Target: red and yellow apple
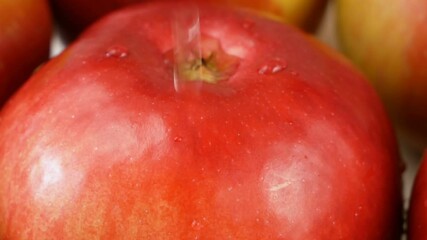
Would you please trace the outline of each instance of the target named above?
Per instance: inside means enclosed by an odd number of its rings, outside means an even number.
[[[399,239],[401,224],[401,168],[394,134],[381,102],[372,87],[348,62],[320,43],[292,27],[240,11],[206,5],[199,5],[202,59],[185,59],[176,63],[171,56],[180,45],[176,45],[178,32],[172,26],[174,11],[180,7],[178,3],[139,5],[110,15],[94,25],[60,55],[41,68],[8,103],[0,114],[0,239],[16,240],[21,239],[219,239],[271,240],[324,239],[384,240]],[[181,67],[181,86],[176,88],[173,65]]]
[[[423,0],[372,0],[361,3],[357,0],[337,0],[337,20],[340,40],[343,51],[348,56],[364,71],[379,92],[388,107],[390,113],[395,120],[403,136],[407,139],[409,144],[417,149],[421,149],[427,145],[427,36],[427,1]]]
[[[48,58],[49,54],[50,39],[52,32],[51,19],[48,2],[44,0],[0,0],[0,105],[2,105],[7,99],[30,75],[37,66]]]
[[[193,2],[206,2],[233,5],[248,8],[280,20],[293,24],[307,31],[314,31],[318,25],[325,9],[327,0],[268,0],[264,1],[254,0],[193,0]],[[58,19],[62,25],[65,31],[74,36],[102,16],[116,9],[133,4],[143,2],[149,2],[168,1],[166,0],[105,0],[101,1],[87,0],[51,0],[52,5]],[[188,0],[178,0],[178,2],[188,2]]]

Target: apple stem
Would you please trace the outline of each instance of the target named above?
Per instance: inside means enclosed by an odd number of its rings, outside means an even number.
[[[185,5],[185,7],[181,7],[175,10],[173,16],[173,30],[175,47],[174,48],[174,86],[176,91],[178,92],[182,90],[184,84],[189,80],[186,67],[191,62],[194,67],[192,70],[193,78],[200,79],[202,78],[202,68],[196,66],[202,66],[203,64],[201,44],[200,21],[199,10],[197,6],[193,5]]]

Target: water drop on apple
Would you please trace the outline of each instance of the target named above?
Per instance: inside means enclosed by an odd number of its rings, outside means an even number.
[[[117,45],[116,45],[107,49],[106,53],[105,51],[105,56],[109,58],[111,57],[118,58],[123,58],[127,57],[129,53],[127,48],[123,46]]]
[[[261,75],[271,75],[279,73],[286,69],[288,64],[287,63],[286,61],[279,59],[274,59],[272,60],[258,69],[258,73]]]

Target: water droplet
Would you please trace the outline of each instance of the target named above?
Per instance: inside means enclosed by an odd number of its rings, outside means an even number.
[[[272,75],[281,72],[286,69],[288,64],[287,63],[286,61],[277,58],[272,60],[258,69],[258,73],[262,75]]]
[[[118,45],[116,45],[107,49],[106,53],[105,51],[105,56],[108,57],[123,58],[127,57],[129,53],[128,54],[128,49],[126,47]]]
[[[191,227],[197,230],[199,230],[203,228],[203,226],[199,221],[195,220],[193,220],[191,224]]]
[[[178,136],[174,138],[174,142],[182,142],[183,139],[181,139],[183,138]]]
[[[275,74],[273,73],[277,73],[283,70],[284,68],[284,66],[280,65],[275,65],[272,69],[272,73]]]
[[[196,226],[198,223],[196,220],[193,220],[191,226],[192,224],[192,227]]]
[[[258,73],[262,75],[266,74],[266,73],[268,70],[269,66],[265,65],[261,67],[258,71]]]

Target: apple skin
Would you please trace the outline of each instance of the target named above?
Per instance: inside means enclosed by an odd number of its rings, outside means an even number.
[[[50,42],[52,31],[51,17],[48,2],[44,0],[0,0],[0,105],[2,105],[25,80],[27,80],[35,68],[40,64],[48,59]]]
[[[426,229],[427,225],[427,205],[426,207],[427,195],[427,151],[425,151],[423,156],[421,165],[419,169],[413,186],[408,217],[408,240],[419,240],[424,239],[427,235]]]
[[[356,0],[337,0],[337,21],[340,41],[344,53],[350,58],[364,71],[380,94],[403,137],[409,146],[420,152],[427,146],[427,101],[427,69],[425,64],[427,59],[427,2],[423,0],[373,0],[362,4]]]
[[[251,0],[178,0],[180,2],[188,2],[215,3],[224,5],[239,6],[259,11],[261,14],[270,16],[276,19],[290,23],[310,32],[315,31],[325,10],[328,0],[269,0],[265,1]],[[67,38],[74,39],[76,35],[98,19],[110,12],[122,7],[137,3],[146,2],[150,2],[169,1],[167,0],[105,0],[101,1],[85,0],[50,0],[55,14],[61,24],[63,32]],[[175,2],[176,0],[168,0]]]
[[[285,239],[349,239],[378,240],[399,239],[401,227],[401,165],[391,124],[377,95],[365,79],[340,56],[314,39],[288,26],[243,12],[203,5],[199,7],[202,34],[219,40],[223,51],[239,58],[239,66],[229,78],[214,84],[199,83],[199,91],[174,91],[173,70],[166,55],[174,47],[171,27],[172,11],[180,5],[158,3],[133,7],[111,15],[94,25],[60,55],[41,68],[6,105],[0,116],[0,238],[9,240],[26,239]],[[260,69],[269,64],[282,66],[281,71],[260,73]]]

